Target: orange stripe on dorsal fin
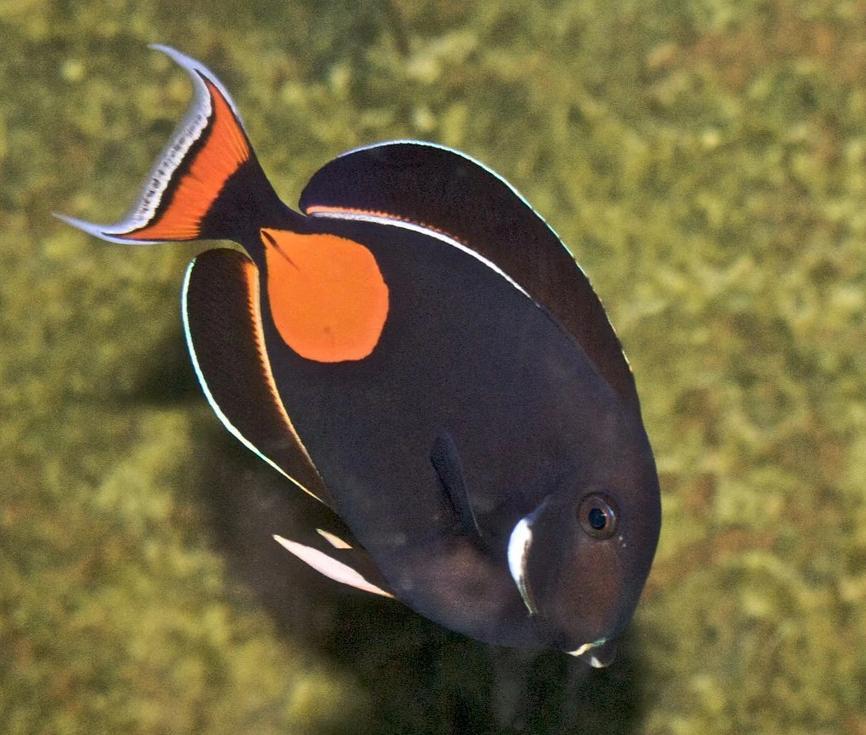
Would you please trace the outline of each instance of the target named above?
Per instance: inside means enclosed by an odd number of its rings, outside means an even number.
[[[328,163],[313,176],[299,199],[302,212],[313,216],[368,221],[422,231],[473,255],[503,276],[551,314],[585,351],[599,373],[636,413],[640,410],[634,380],[617,336],[592,285],[556,233],[513,186],[489,168],[462,153],[435,144],[406,140],[377,144],[349,151]]]
[[[285,343],[303,358],[326,363],[360,360],[370,355],[378,343],[387,317],[389,305],[389,291],[373,254],[361,244],[343,237],[326,234],[299,234],[291,231],[263,228],[260,232],[265,249],[267,276],[267,293],[273,319],[279,333]]]
[[[195,95],[191,108],[152,168],[139,199],[124,219],[113,225],[99,225],[60,215],[61,219],[89,233],[108,241],[135,244],[208,238],[235,238],[239,223],[249,218],[259,203],[271,203],[276,197],[254,155],[233,101],[221,83],[205,66],[169,47],[153,46],[167,54],[188,72],[193,82]],[[242,197],[226,184],[243,169],[250,175],[244,176]]]

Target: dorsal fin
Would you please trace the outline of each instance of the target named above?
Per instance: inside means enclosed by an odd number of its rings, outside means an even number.
[[[633,376],[618,339],[591,284],[556,234],[509,183],[476,161],[456,151],[419,141],[398,141],[352,150],[328,163],[314,175],[301,195],[300,208],[308,215],[379,221],[397,226],[419,227],[447,236],[469,248],[514,282],[539,304],[548,310],[583,348],[600,373],[625,401],[639,411]]]
[[[430,454],[431,462],[464,534],[483,546],[484,542],[474,513],[466,486],[461,462],[454,440],[448,432],[441,432],[434,441]]]
[[[279,397],[265,350],[259,303],[259,281],[257,268],[247,256],[235,250],[217,249],[203,252],[189,266],[183,288],[183,321],[192,362],[206,397],[226,428],[246,446],[312,496],[333,507],[332,499]]]

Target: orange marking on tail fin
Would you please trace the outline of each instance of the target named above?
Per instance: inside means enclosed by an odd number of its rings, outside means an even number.
[[[364,359],[372,352],[378,343],[387,317],[389,305],[389,291],[373,254],[361,244],[335,235],[319,234],[304,235],[282,230],[263,228],[261,233],[266,255],[268,297],[275,325],[286,344],[304,358],[320,362],[338,362]]]
[[[215,202],[227,180],[250,156],[250,147],[245,135],[230,106],[215,85],[205,78],[204,82],[210,95],[212,108],[209,122],[203,133],[203,143],[194,144],[189,154],[192,158],[184,172],[183,163],[175,173],[178,178],[165,208],[150,224],[125,236],[130,239],[145,240],[191,240],[199,237],[201,221]]]

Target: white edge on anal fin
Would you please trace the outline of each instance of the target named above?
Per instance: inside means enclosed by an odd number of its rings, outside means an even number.
[[[187,295],[191,276],[196,260],[194,259],[187,268],[182,285],[181,296],[181,309],[184,332],[186,342],[196,376],[208,402],[214,412],[229,432],[238,439],[241,443],[269,465],[310,496],[324,504],[324,501],[297,480],[289,475],[276,463],[265,455],[236,428],[222,410],[211,392],[200,366],[193,344],[187,309]]]
[[[276,534],[272,536],[274,540],[299,559],[323,575],[335,581],[366,592],[386,597],[393,598],[392,594],[369,582],[359,573],[349,566],[330,557],[326,554],[316,549],[284,538]]]

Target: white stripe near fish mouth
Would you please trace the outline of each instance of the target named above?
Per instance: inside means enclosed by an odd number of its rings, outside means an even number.
[[[569,655],[577,657],[582,657],[593,649],[598,648],[607,643],[607,638],[602,638],[590,643],[584,643],[575,650],[565,652]],[[606,665],[594,655],[588,657],[588,663],[594,668],[604,668]]]

